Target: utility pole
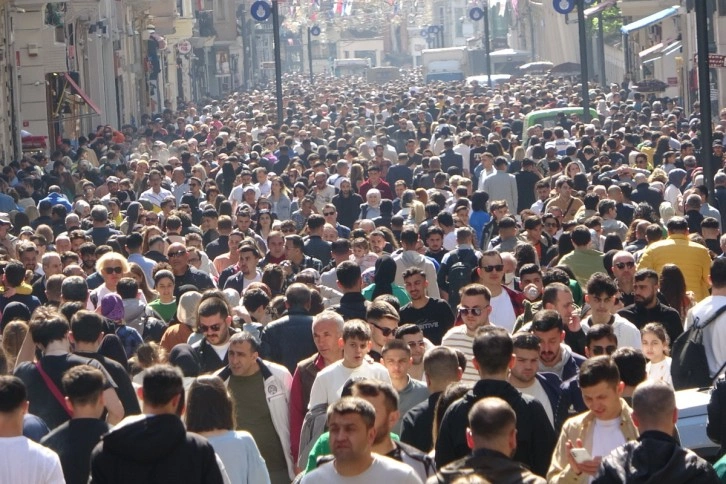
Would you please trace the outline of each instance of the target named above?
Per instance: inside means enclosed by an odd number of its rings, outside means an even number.
[[[487,0],[484,5],[484,42],[485,54],[487,73],[487,83],[489,88],[492,88],[492,82],[491,55],[490,35],[489,22],[489,5]]]
[[[591,121],[589,99],[588,70],[587,63],[588,61],[586,23],[584,12],[585,8],[585,4],[584,0],[577,0],[577,10],[580,52],[581,78],[583,113],[583,122],[588,123]]]
[[[312,52],[312,36],[311,29],[312,29],[309,25],[307,28],[307,48],[309,68],[310,80],[311,85],[315,84],[314,83],[313,65]]]
[[[714,175],[715,171],[712,158],[712,127],[709,58],[708,19],[708,7],[705,0],[695,0],[695,12],[698,60],[697,61],[699,93],[701,129],[701,161],[703,165],[704,179],[709,192],[709,202],[715,205]]]
[[[280,33],[278,0],[272,0],[272,14],[273,26],[274,48],[276,87],[277,120],[277,123],[282,123],[283,117],[283,102],[281,66],[281,56]]]

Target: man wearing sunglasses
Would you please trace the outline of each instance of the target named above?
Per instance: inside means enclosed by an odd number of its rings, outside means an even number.
[[[197,287],[200,292],[215,287],[209,275],[189,265],[189,254],[184,244],[180,243],[172,243],[169,248],[167,254],[175,279],[175,296],[180,297],[179,290],[184,285],[189,284]]]
[[[635,266],[635,257],[629,252],[623,250],[615,253],[612,264],[611,270],[615,278],[622,302],[624,306],[629,306],[635,302],[635,298],[633,286],[634,282]]]
[[[216,371],[228,364],[228,353],[230,337],[239,331],[232,327],[232,320],[226,302],[217,297],[210,297],[199,304],[197,311],[197,324],[199,332],[204,336],[190,347],[196,355],[199,366],[200,374]]]
[[[634,274],[634,303],[620,310],[618,314],[634,324],[639,330],[647,324],[654,321],[660,322],[665,328],[672,343],[684,331],[678,311],[660,302],[658,298],[659,284],[659,276],[655,271],[648,269],[643,269]]]
[[[491,295],[491,318],[497,326],[501,326],[511,332],[515,325],[517,317],[524,312],[524,295],[520,292],[512,290],[502,284],[504,273],[504,266],[501,254],[496,250],[488,250],[482,254],[477,272],[479,280],[489,291]]]
[[[371,348],[368,354],[374,361],[379,362],[381,361],[383,347],[390,341],[395,340],[395,332],[398,327],[400,319],[399,314],[392,305],[382,301],[376,301],[369,306],[366,313],[366,319],[369,325],[371,332]]]

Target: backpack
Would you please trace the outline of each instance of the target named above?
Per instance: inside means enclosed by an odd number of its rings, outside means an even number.
[[[323,403],[315,406],[306,413],[300,435],[299,450],[299,455],[297,463],[298,467],[302,469],[306,469],[309,455],[313,447],[321,435],[326,431],[327,415],[328,403]]]
[[[448,302],[452,308],[456,308],[459,302],[459,290],[463,287],[471,283],[471,278],[473,270],[478,266],[478,258],[473,250],[465,249],[469,254],[460,250],[462,249],[457,249],[450,254],[449,259],[450,264],[447,278],[449,287],[448,291],[449,297]]]
[[[710,372],[703,342],[703,329],[712,323],[722,314],[726,311],[726,304],[718,309],[702,323],[696,321],[676,339],[672,346],[671,373],[674,389],[679,390],[687,388],[697,388],[710,387],[714,381],[710,376]],[[725,362],[713,377],[717,378],[726,366]]]

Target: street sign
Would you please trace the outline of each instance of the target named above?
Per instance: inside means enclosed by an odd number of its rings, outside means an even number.
[[[426,29],[422,29],[420,32],[421,37],[425,38],[428,37],[428,30]]]
[[[310,32],[312,36],[318,36],[321,34],[321,30],[319,26],[316,25],[311,28]]]
[[[479,7],[474,7],[469,11],[469,15],[470,19],[474,21],[478,21],[482,19],[484,16],[484,11]]]
[[[180,54],[187,54],[191,52],[192,50],[192,45],[190,41],[188,40],[181,40],[177,45],[177,49]]]
[[[428,27],[428,33],[433,34],[438,34],[440,29],[441,28],[437,25],[432,25]]]
[[[563,14],[569,14],[574,9],[575,5],[575,0],[553,0],[553,6],[556,12]]]
[[[266,1],[262,0],[258,0],[251,4],[251,16],[256,20],[260,22],[267,20],[271,14],[271,6]]]
[[[726,67],[726,55],[724,55],[713,53],[708,53],[708,64],[709,68],[721,68]],[[694,63],[698,64],[698,56],[697,53],[694,57]]]

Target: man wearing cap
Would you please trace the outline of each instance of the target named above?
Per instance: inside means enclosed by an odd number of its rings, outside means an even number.
[[[7,252],[9,257],[13,259],[16,258],[16,249],[15,249],[18,239],[8,232],[12,228],[12,224],[7,213],[0,212],[0,244]]]
[[[94,244],[98,246],[105,244],[108,239],[113,235],[120,235],[120,232],[114,229],[108,228],[108,211],[106,207],[102,205],[95,205],[91,211],[91,216],[93,227],[85,232],[86,235],[92,237]]]
[[[105,202],[113,198],[118,198],[119,186],[119,181],[118,177],[114,176],[109,176],[106,180],[106,185],[109,192],[100,199]]]

